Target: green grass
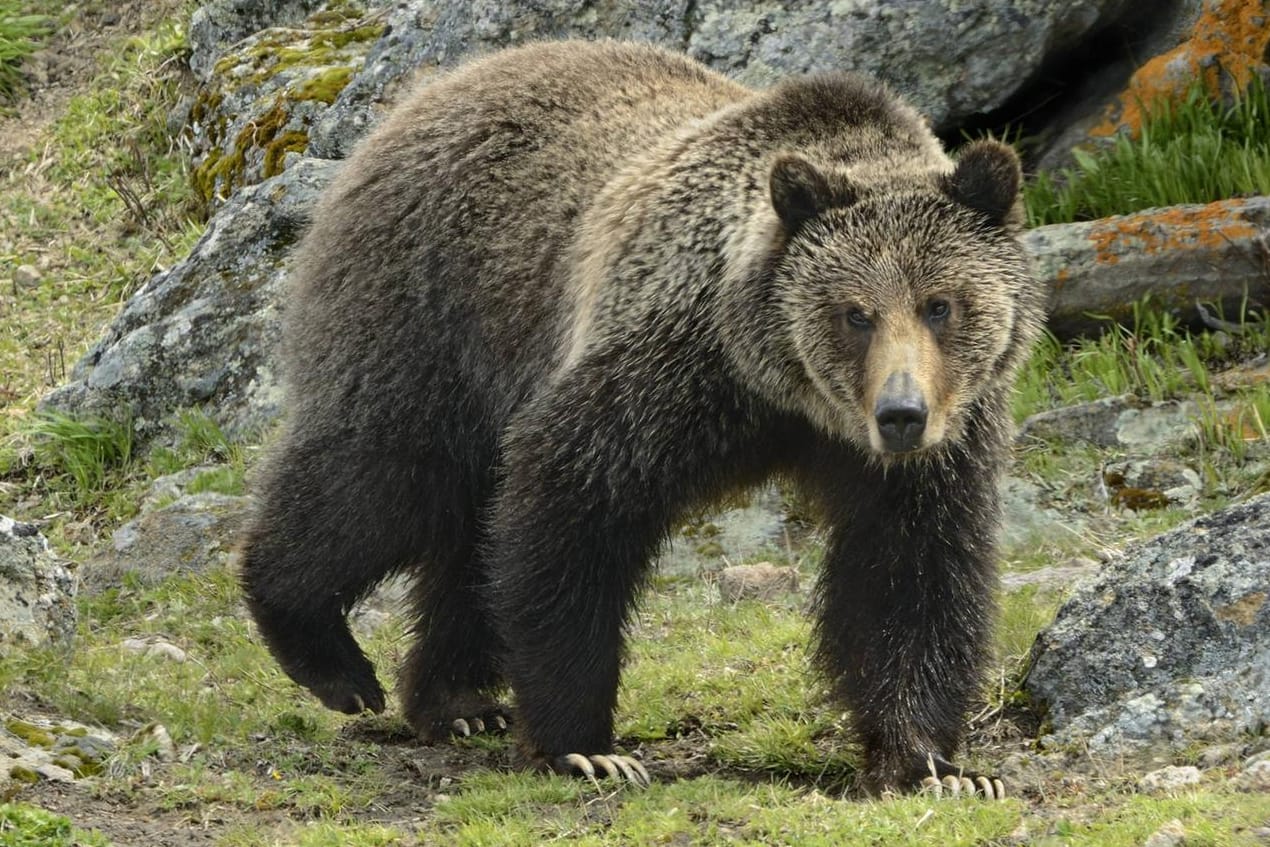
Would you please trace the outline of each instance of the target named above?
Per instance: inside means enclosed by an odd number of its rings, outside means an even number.
[[[1045,334],[1021,374],[1016,387],[1014,410],[1016,422],[1043,410],[1124,394],[1133,394],[1145,400],[1162,401],[1193,393],[1211,395],[1210,372],[1244,356],[1270,349],[1270,314],[1244,314],[1236,323],[1242,328],[1238,337],[1221,342],[1209,332],[1194,334],[1179,325],[1173,314],[1157,308],[1147,299],[1133,305],[1132,327],[1110,321],[1103,335],[1061,342],[1051,334]]]
[[[185,256],[202,229],[200,204],[191,186],[185,152],[168,137],[167,116],[182,94],[178,60],[187,49],[184,27],[192,8],[173,14],[145,35],[124,39],[103,51],[102,66],[97,81],[69,101],[64,113],[34,138],[25,159],[5,163],[12,177],[0,199],[0,229],[7,235],[0,256],[0,267],[36,264],[44,270],[42,283],[5,304],[7,332],[0,333],[0,394],[19,409],[30,409],[47,387],[58,383],[126,298],[155,271]],[[48,15],[70,15],[83,5],[45,3]],[[13,414],[0,417],[0,437],[12,427]]]
[[[87,418],[79,419],[58,413],[45,412],[32,417],[27,432],[33,443],[36,467],[45,472],[65,475],[73,484],[73,491],[83,500],[104,493],[115,472],[127,467],[133,459],[134,432],[130,418],[118,421],[102,418]]]
[[[111,843],[98,833],[82,831],[74,827],[67,818],[27,804],[5,802],[0,804],[0,847],[107,847]]]
[[[13,102],[23,89],[23,80],[20,70],[21,60],[39,49],[42,40],[50,31],[55,21],[46,15],[32,13],[29,4],[12,0],[0,0],[0,105]]]
[[[1254,82],[1232,106],[1213,102],[1200,84],[1193,87],[1181,102],[1163,100],[1144,106],[1141,132],[1135,137],[1120,134],[1102,149],[1074,151],[1075,165],[1055,175],[1042,173],[1024,189],[1029,226],[1095,219],[1155,207],[1189,203],[1205,203],[1233,197],[1270,194],[1270,102],[1265,85],[1256,77]]]

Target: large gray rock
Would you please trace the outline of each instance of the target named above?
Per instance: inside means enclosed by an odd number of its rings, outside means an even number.
[[[297,23],[314,10],[325,4],[323,0],[212,0],[195,11],[191,20],[188,35],[191,47],[190,66],[199,76],[205,79],[211,76],[220,57],[228,46],[267,27]]]
[[[967,117],[995,110],[1032,81],[1048,58],[1070,51],[1084,39],[1116,22],[1130,5],[1126,0],[1027,0],[962,2],[958,0],[849,0],[791,3],[774,0],[703,0],[697,9],[688,52],[750,83],[766,83],[790,73],[839,69],[863,71],[891,82],[927,114],[937,129],[949,130]]]
[[[1131,395],[1121,395],[1036,413],[1024,421],[1019,427],[1017,439],[1021,444],[1031,440],[1069,442],[1086,442],[1102,447],[1117,447],[1144,453],[1153,453],[1175,448],[1198,436],[1203,412],[1198,404],[1189,400],[1171,400],[1154,402]],[[1227,411],[1231,405],[1223,402],[1216,407],[1220,413]]]
[[[313,129],[311,154],[342,157],[376,117],[376,105],[391,97],[405,78],[451,66],[462,58],[540,38],[615,38],[648,41],[683,51],[744,82],[764,86],[784,76],[822,70],[859,70],[889,81],[910,98],[942,130],[951,130],[967,118],[997,109],[1035,78],[1049,59],[1074,49],[1082,40],[1117,23],[1132,4],[1124,0],[1013,0],[976,0],[838,0],[834,2],[780,2],[776,0],[702,0],[616,0],[602,4],[568,0],[539,0],[533,3],[457,2],[442,0],[406,0],[391,11],[387,33],[373,49],[360,73]]]
[[[42,407],[78,415],[112,415],[128,408],[142,439],[157,434],[173,411],[193,406],[204,406],[230,438],[254,433],[278,416],[282,401],[274,356],[283,298],[280,292],[289,267],[289,251],[308,221],[314,200],[339,166],[334,162],[307,158],[278,177],[242,191],[215,216],[188,259],[151,279],[126,305],[104,335],[74,368],[69,382],[43,398]]]
[[[1182,746],[1198,740],[1223,740],[1261,731],[1270,721],[1270,493],[1191,522],[1132,549],[1102,569],[1095,580],[1082,585],[1060,611],[1054,624],[1037,637],[1024,687],[1036,703],[1044,707],[1053,733],[1049,742],[1079,744],[1106,755],[1141,749]]]
[[[0,654],[19,647],[66,646],[72,641],[76,627],[75,582],[73,575],[52,553],[46,540],[33,525],[18,522],[0,515]]]
[[[226,564],[250,507],[250,498],[207,492],[184,496],[169,504],[145,513],[116,530],[113,535],[111,547],[85,565],[83,571],[84,585],[93,592],[121,585],[126,577],[147,585],[157,584],[173,574],[203,573]]]

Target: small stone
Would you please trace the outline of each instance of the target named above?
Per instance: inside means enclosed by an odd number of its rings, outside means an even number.
[[[150,741],[155,745],[154,754],[161,762],[171,762],[177,759],[177,750],[168,730],[161,724],[151,724],[138,732],[136,739],[143,741]]]
[[[1260,759],[1247,766],[1236,776],[1234,783],[1237,789],[1244,791],[1262,793],[1270,792],[1270,759]]]
[[[1185,844],[1186,838],[1185,828],[1179,819],[1173,819],[1166,823],[1145,840],[1143,847],[1181,847]]]
[[[1096,573],[1099,568],[1099,563],[1093,559],[1081,557],[1073,557],[1060,565],[1048,566],[1029,571],[1003,573],[1000,580],[1004,589],[1011,590],[1029,586],[1035,586],[1044,590],[1068,589],[1079,581]]]
[[[73,782],[75,779],[75,773],[68,769],[52,762],[48,762],[38,766],[34,769],[38,776],[44,780],[54,782]]]
[[[782,594],[798,591],[799,586],[797,569],[793,567],[777,567],[766,561],[752,565],[742,565],[725,568],[718,574],[718,583],[721,596],[725,601],[734,602],[744,599],[771,600]]]
[[[1199,755],[1199,766],[1203,769],[1217,768],[1233,762],[1238,759],[1243,748],[1241,743],[1232,742],[1232,743],[1219,744],[1208,747],[1201,751]]]
[[[1181,463],[1165,458],[1131,460],[1111,463],[1103,469],[1102,480],[1109,499],[1113,505],[1137,511],[1174,505],[1190,505],[1197,501],[1202,490],[1202,481],[1193,469]]]
[[[1201,773],[1196,766],[1168,766],[1146,774],[1139,780],[1138,787],[1142,793],[1153,794],[1162,794],[1176,791],[1185,787],[1198,784],[1201,779]]]
[[[24,264],[17,267],[14,272],[13,277],[14,284],[20,288],[33,288],[39,285],[42,279],[42,275],[38,269],[34,266],[29,264]]]
[[[126,650],[146,656],[154,656],[171,660],[183,664],[187,659],[187,654],[182,649],[171,643],[161,639],[129,638],[122,642],[121,646]]]

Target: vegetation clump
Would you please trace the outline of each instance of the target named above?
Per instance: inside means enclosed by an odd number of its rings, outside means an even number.
[[[1075,165],[1055,175],[1040,173],[1025,190],[1029,226],[1097,219],[1155,207],[1191,203],[1207,203],[1241,196],[1270,194],[1270,100],[1265,82],[1256,77],[1229,106],[1209,94],[1205,86],[1196,81],[1181,100],[1160,98],[1143,105],[1141,124],[1137,134],[1119,134],[1102,150],[1074,150]]]
[[[20,67],[21,61],[39,49],[42,38],[48,34],[55,21],[46,15],[26,13],[26,4],[13,0],[0,0],[0,106],[14,101],[23,89],[23,78]]]

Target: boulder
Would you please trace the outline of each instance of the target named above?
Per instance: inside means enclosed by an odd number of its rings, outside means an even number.
[[[64,564],[53,555],[46,540],[33,525],[0,516],[0,654],[15,648],[55,646],[67,646],[73,641],[77,620],[75,601],[76,587],[73,575]]]
[[[43,781],[70,782],[76,779],[95,776],[103,772],[118,747],[117,738],[107,730],[62,719],[50,719],[46,717],[8,715],[0,726],[0,774],[0,788],[11,792],[23,784]]]
[[[1121,395],[1040,412],[1027,418],[1018,429],[1017,440],[1022,443],[1031,440],[1069,442],[1086,442],[1101,447],[1121,448],[1148,453],[1174,448],[1198,437],[1203,409],[1191,400],[1146,401],[1131,395]],[[1223,412],[1231,408],[1230,403],[1223,402],[1214,407]]]
[[[203,573],[226,564],[242,527],[250,505],[250,498],[208,492],[184,496],[166,506],[154,509],[125,524],[114,532],[110,548],[92,559],[84,566],[83,577],[86,590],[97,591],[121,585],[126,577],[146,585],[155,585],[171,575],[182,573]]]
[[[841,69],[862,71],[889,81],[910,98],[940,132],[953,130],[968,118],[996,110],[1031,83],[1051,59],[1071,52],[1082,42],[1118,23],[1132,4],[1121,0],[1077,0],[1073,2],[960,2],[953,0],[848,0],[844,2],[792,4],[775,0],[705,0],[697,4],[687,52],[748,83],[765,84],[790,73]]]
[[[1099,571],[1096,579],[1082,584],[1034,644],[1024,688],[1045,713],[1052,744],[1080,744],[1094,752],[1110,755],[1156,748],[1176,748],[1198,741],[1236,740],[1243,734],[1258,734],[1270,721],[1270,530],[1270,494],[1263,495],[1191,522],[1131,549]]]
[[[229,438],[238,438],[256,433],[279,415],[282,399],[277,376],[275,342],[284,301],[281,292],[289,267],[289,251],[309,219],[312,203],[338,167],[338,163],[308,158],[278,177],[243,190],[215,216],[187,259],[152,278],[125,306],[103,336],[74,368],[69,381],[42,399],[42,408],[77,415],[114,415],[128,409],[142,441],[161,432],[173,411],[194,406],[204,407]]]
[[[189,63],[196,74],[205,79],[213,74],[217,62],[227,47],[249,35],[271,26],[297,23],[310,13],[324,4],[324,0],[212,0],[195,11],[191,19],[188,36],[191,48]]]
[[[448,0],[406,0],[397,4],[369,3],[365,22],[340,29],[353,35],[347,58],[332,62],[324,49],[314,50],[313,22],[364,13],[354,4],[285,3],[276,15],[263,14],[259,2],[221,0],[199,11],[191,31],[196,50],[190,64],[209,82],[199,100],[218,104],[225,82],[268,90],[265,131],[275,168],[282,148],[302,149],[302,136],[310,137],[309,154],[342,158],[375,121],[383,103],[395,98],[403,82],[452,66],[464,58],[541,38],[612,38],[652,42],[685,52],[743,82],[764,86],[786,75],[826,70],[859,70],[889,81],[913,100],[939,130],[952,133],[967,120],[997,109],[1021,93],[1057,59],[1124,22],[1133,4],[1123,0],[1084,0],[1065,4],[984,2],[969,5],[955,0],[850,0],[834,3],[787,3],[763,0],[735,3],[722,0],[618,0],[599,5],[568,0],[540,0],[534,3],[471,3]],[[332,104],[307,102],[295,113],[293,98],[273,99],[278,54],[286,54],[291,78],[355,70]],[[219,141],[231,146],[212,166],[227,171],[239,170],[239,157],[270,155],[255,149],[258,130],[246,123],[238,132],[222,132]],[[382,36],[372,45],[363,44],[372,22],[382,22]],[[319,48],[331,45],[329,35],[316,39]],[[250,170],[228,176],[251,179]],[[280,118],[288,128],[273,132]]]

